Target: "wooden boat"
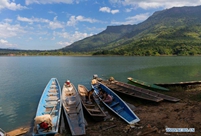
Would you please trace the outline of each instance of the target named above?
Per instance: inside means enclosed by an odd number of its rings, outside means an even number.
[[[163,87],[153,84],[139,80],[131,78],[130,76],[129,78],[126,79],[128,79],[130,84],[139,85],[139,86],[151,89],[154,89],[164,91],[169,91],[169,89]]]
[[[98,95],[99,93],[99,89],[101,89],[106,92],[113,97],[113,98],[112,102],[108,104],[103,101],[102,101],[104,104],[105,105],[112,111],[121,118],[129,124],[131,124],[131,125],[136,123],[140,121],[140,120],[135,114],[123,100],[115,93],[110,89],[101,83],[97,83],[99,84],[92,84],[92,86],[94,89],[96,94]],[[99,99],[101,99],[100,96]]]
[[[0,127],[0,136],[6,136],[6,132],[2,129]]]
[[[143,89],[144,91],[145,89],[137,87],[130,87],[130,88],[124,84],[119,84],[121,83],[115,80],[115,82],[110,82],[105,80],[101,80],[101,84],[102,83],[108,87],[109,88],[116,92],[131,96],[132,97],[134,97],[147,100],[149,101],[158,102],[163,101],[163,98],[160,98],[156,96],[153,96],[147,93],[143,93]]]
[[[81,100],[78,93],[76,89],[72,83],[68,82],[69,83],[64,83],[62,91],[62,97],[64,112],[67,119],[67,121],[69,125],[70,130],[72,135],[84,135],[86,134],[85,127],[85,120],[82,107]]]
[[[87,103],[86,99],[87,95],[87,94],[89,91],[86,87],[82,85],[78,85],[78,90],[80,97],[82,101],[82,104],[85,109],[90,116],[96,121],[100,121],[104,120],[104,119],[106,116],[105,112],[104,112],[95,99],[98,99],[94,97],[96,96],[93,95],[93,99],[94,99],[91,104]]]
[[[188,81],[184,82],[180,82],[168,83],[158,83],[155,85],[164,86],[168,86],[166,87],[171,86],[185,86],[192,85],[190,86],[195,85],[200,85],[201,83],[201,81]]]
[[[112,85],[117,87],[115,88],[119,88],[123,89],[121,90],[122,94],[123,92],[129,95],[136,96],[134,97],[139,97],[140,99],[139,95],[140,96],[139,94],[141,94],[143,100],[144,99],[150,100],[151,99],[146,99],[148,98],[143,96],[147,95],[151,97],[154,97],[169,101],[176,102],[180,101],[180,99],[170,96],[156,92],[146,89],[142,88],[132,85],[121,82],[115,80],[114,82],[108,84],[109,87],[111,87],[111,89],[117,90],[113,87],[112,86]]]
[[[61,113],[61,100],[60,102],[61,94],[61,89],[58,80],[55,78],[51,78],[49,82],[43,92],[39,102],[36,114],[35,121],[34,129],[32,135],[35,136],[44,136],[58,133],[60,117]],[[43,128],[42,129],[41,124],[44,123],[48,124],[48,129]]]

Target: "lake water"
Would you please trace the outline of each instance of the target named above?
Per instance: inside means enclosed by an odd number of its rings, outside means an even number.
[[[56,77],[62,86],[64,82],[68,79],[77,87],[78,84],[82,84],[89,88],[90,88],[90,84],[93,74],[98,74],[98,76],[107,79],[112,76],[117,80],[127,82],[127,77],[132,77],[153,83],[167,83],[183,81],[201,80],[201,57],[116,57],[72,57],[60,56],[56,57],[52,56],[44,57],[0,57],[0,127],[6,131],[8,131],[23,126],[30,126],[33,120],[40,97],[47,83],[52,77]]]

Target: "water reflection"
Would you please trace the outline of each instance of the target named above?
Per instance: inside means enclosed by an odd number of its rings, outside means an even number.
[[[165,83],[180,82],[196,80],[200,80],[201,78],[201,68],[200,70],[201,65],[195,65],[191,66],[170,66],[160,67],[150,68],[139,70],[132,71],[125,74],[132,76],[130,77],[133,77],[142,80],[152,83]]]

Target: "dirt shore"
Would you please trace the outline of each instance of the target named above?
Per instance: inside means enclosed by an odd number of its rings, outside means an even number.
[[[201,86],[199,85],[197,86],[187,86],[183,87],[177,86],[171,87],[169,92],[162,92],[168,95],[181,99],[180,102],[175,103],[171,102],[165,101],[159,103],[155,103],[147,101],[141,100],[136,100],[129,98],[133,105],[135,105],[134,111],[136,115],[140,118],[140,122],[131,128],[131,127],[121,119],[115,115],[109,112],[109,116],[106,120],[101,122],[97,122],[89,121],[88,126],[86,130],[88,136],[112,136],[110,135],[119,136],[127,136],[136,135],[140,136],[144,135],[149,136],[164,136],[168,135],[173,136],[177,135],[180,136],[201,136]],[[178,133],[174,132],[166,132],[166,128],[194,128],[195,132],[188,133],[186,132]],[[31,135],[27,133],[21,135]],[[64,135],[70,135],[68,134],[61,134]],[[10,136],[16,136],[11,134]]]

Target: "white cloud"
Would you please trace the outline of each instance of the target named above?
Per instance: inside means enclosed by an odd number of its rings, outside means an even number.
[[[141,22],[147,19],[150,15],[150,13],[146,13],[142,14],[139,14],[131,17],[127,17],[126,20],[130,20],[129,21],[134,23]]]
[[[94,31],[94,32],[98,33],[106,29],[105,28],[105,27],[100,28],[102,27],[98,28],[99,27],[86,27],[86,30],[90,31]]]
[[[31,25],[34,21],[35,20],[23,17],[18,16],[17,19],[18,21],[27,22],[31,23]]]
[[[132,8],[127,8],[126,7],[125,12],[130,12],[134,9]]]
[[[73,0],[25,0],[26,5],[29,5],[34,3],[39,4],[47,4],[60,3],[70,4],[74,2],[75,1],[77,3],[78,3],[78,0],[75,0],[77,1]]]
[[[65,27],[64,24],[58,21],[51,21],[50,23],[49,21],[49,26],[51,29],[64,28]]]
[[[104,12],[110,13],[110,8],[108,7],[103,7],[99,9],[99,11]]]
[[[82,33],[77,31],[76,30],[74,34],[73,34],[65,32],[53,32],[53,36],[58,36],[62,38],[65,38],[66,42],[67,40],[69,44],[75,43],[74,42],[85,38],[92,35],[93,34]]]
[[[71,45],[73,43],[67,42],[59,41],[61,42],[58,42],[56,43],[62,47],[65,47]]]
[[[21,34],[25,33],[26,31],[25,32],[24,27],[22,27],[18,24],[14,25],[8,24],[10,23],[1,23],[0,21],[0,30],[1,34],[0,32],[0,38],[4,38],[18,36]]]
[[[120,25],[124,24],[125,25],[129,24],[133,25],[131,24],[136,24],[141,22],[147,19],[150,15],[150,13],[145,13],[143,14],[139,14],[131,17],[127,17],[125,22],[112,21],[111,24],[116,25]]]
[[[33,22],[42,23],[48,23],[49,24],[49,28],[51,29],[64,28],[65,27],[64,22],[61,22],[57,21],[57,16],[53,18],[55,19],[53,21],[47,20],[49,19],[37,18],[33,18],[35,17],[30,18],[22,17],[18,16],[17,19],[18,21],[27,22],[31,24],[35,23]]]
[[[9,18],[5,19],[4,18],[4,22],[10,23],[11,21],[12,23],[12,19],[7,19]]]
[[[101,21],[95,20],[97,19],[87,18],[83,16],[76,16],[78,17],[74,16],[71,16],[69,20],[68,22],[67,20],[67,26],[74,26],[79,22],[87,22],[92,23],[99,22]]]
[[[112,10],[108,7],[103,7],[99,9],[99,11],[109,13],[115,14],[119,12],[119,10],[115,9],[117,10]]]
[[[65,27],[64,22],[61,22],[57,21],[57,17],[58,16],[54,17],[54,20],[49,22],[49,26],[51,29],[64,28]]]
[[[82,22],[86,22],[93,23],[98,22],[98,20],[89,18],[86,18],[82,16],[78,16],[76,17],[78,21]]]
[[[15,10],[19,10],[26,9],[26,7],[19,4],[17,4],[13,1],[14,2],[10,2],[10,0],[0,0],[0,10],[4,9]]]
[[[8,40],[0,39],[0,48],[16,48],[18,46],[16,44],[12,44],[7,41]]]
[[[34,24],[32,23],[37,22],[48,23],[51,22],[47,19],[39,18],[33,18],[35,17],[29,18],[18,16],[17,19],[18,21],[27,22],[31,24]]]
[[[72,36],[72,38],[75,40],[73,41],[77,41],[80,40],[89,36],[87,33],[80,33],[82,32],[75,31],[75,32]]]
[[[71,16],[69,20],[68,22],[67,20],[67,25],[70,26],[75,26],[77,23],[76,17],[75,16]]]
[[[8,41],[1,39],[0,38],[0,43],[3,44],[4,44],[8,43]]]
[[[120,4],[125,6],[130,5],[134,7],[137,7],[145,9],[158,8],[167,8],[174,7],[189,6],[193,6],[200,5],[201,3],[201,1],[199,0],[190,0],[192,1],[186,0],[176,0],[178,1],[172,0],[167,0],[169,1],[165,0],[139,0],[141,1],[137,0],[110,0],[111,3],[116,4]]]
[[[111,13],[114,14],[118,13],[120,11],[118,10],[111,10]]]

